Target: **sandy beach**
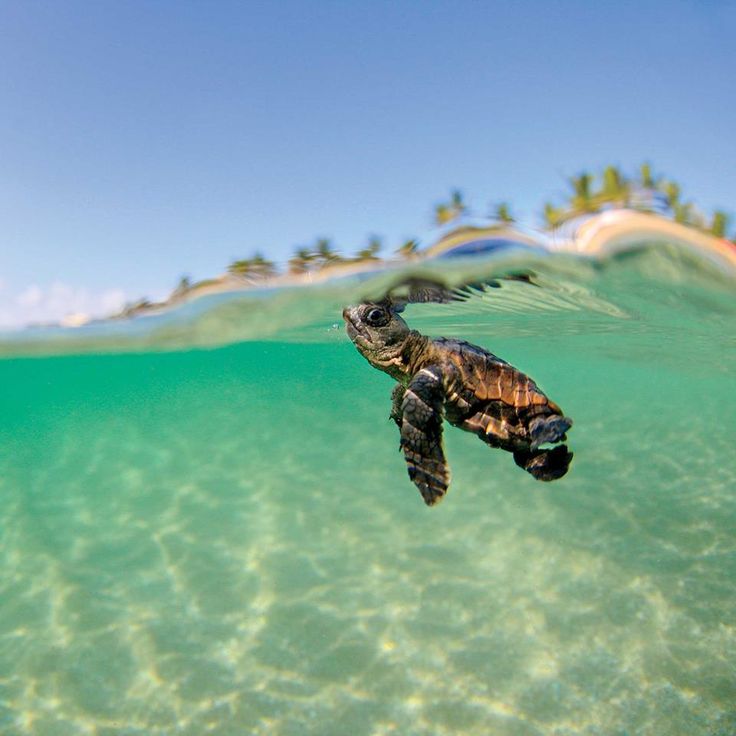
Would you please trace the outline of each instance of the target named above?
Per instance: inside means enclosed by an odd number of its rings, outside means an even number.
[[[654,214],[627,210],[611,210],[592,216],[580,226],[572,243],[573,249],[578,253],[604,255],[629,249],[643,243],[659,242],[676,245],[721,259],[736,267],[736,246],[726,239],[718,238],[693,228]]]

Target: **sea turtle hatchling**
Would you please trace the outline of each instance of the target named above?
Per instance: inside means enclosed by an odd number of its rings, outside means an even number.
[[[390,300],[381,302],[369,302],[345,308],[343,314],[348,335],[358,350],[372,366],[387,373],[398,382],[392,394],[393,405],[390,416],[400,428],[400,447],[404,454],[410,478],[418,488],[426,504],[433,505],[442,499],[448,488],[450,476],[442,445],[442,418],[456,427],[475,434],[487,444],[512,452],[516,464],[539,480],[550,481],[562,477],[567,471],[573,455],[562,442],[573,422],[525,374],[481,347],[456,339],[430,338],[410,329]],[[557,444],[551,448],[542,445]]]

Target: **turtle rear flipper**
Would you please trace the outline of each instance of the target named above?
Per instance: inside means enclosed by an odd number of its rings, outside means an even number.
[[[518,466],[524,469],[539,481],[550,481],[558,479],[566,474],[573,456],[566,445],[560,445],[554,448],[542,450],[518,450],[513,453],[514,460]]]

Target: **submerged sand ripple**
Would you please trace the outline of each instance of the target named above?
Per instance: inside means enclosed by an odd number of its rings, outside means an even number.
[[[427,511],[406,478],[387,413],[389,384],[349,361],[349,346],[310,348],[280,364],[281,346],[246,346],[199,356],[141,356],[116,379],[103,372],[115,357],[79,369],[100,384],[80,399],[70,375],[57,380],[59,412],[16,419],[16,450],[3,455],[0,488],[4,502],[0,559],[0,729],[3,734],[86,734],[122,736],[137,734],[366,734],[498,734],[507,735],[729,734],[736,725],[734,581],[734,469],[722,460],[732,451],[728,432],[711,432],[718,400],[683,401],[673,415],[663,399],[644,415],[638,410],[656,385],[663,398],[681,386],[680,374],[653,379],[636,366],[620,366],[606,394],[591,362],[570,367],[555,393],[575,417],[575,469],[563,483],[542,486],[518,471],[507,458],[456,432],[446,438],[456,478],[443,506]],[[254,366],[273,365],[273,372],[259,377]],[[289,383],[296,370],[301,389]]]

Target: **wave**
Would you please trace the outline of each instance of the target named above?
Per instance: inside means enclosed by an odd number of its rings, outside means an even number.
[[[383,298],[415,283],[431,283],[451,296],[440,301],[411,305],[412,326],[437,334],[440,329],[470,330],[477,334],[549,335],[550,321],[542,317],[565,317],[555,322],[555,329],[582,331],[661,330],[677,321],[681,325],[702,322],[703,313],[733,316],[736,311],[736,269],[730,264],[679,244],[641,241],[610,252],[585,255],[525,249],[508,249],[487,255],[396,264],[340,276],[310,285],[245,289],[204,295],[160,312],[119,320],[104,320],[77,327],[32,328],[0,335],[0,357],[17,357],[96,353],[187,350],[213,348],[244,341],[273,340],[305,342],[329,342],[345,338],[340,313],[346,304]]]

